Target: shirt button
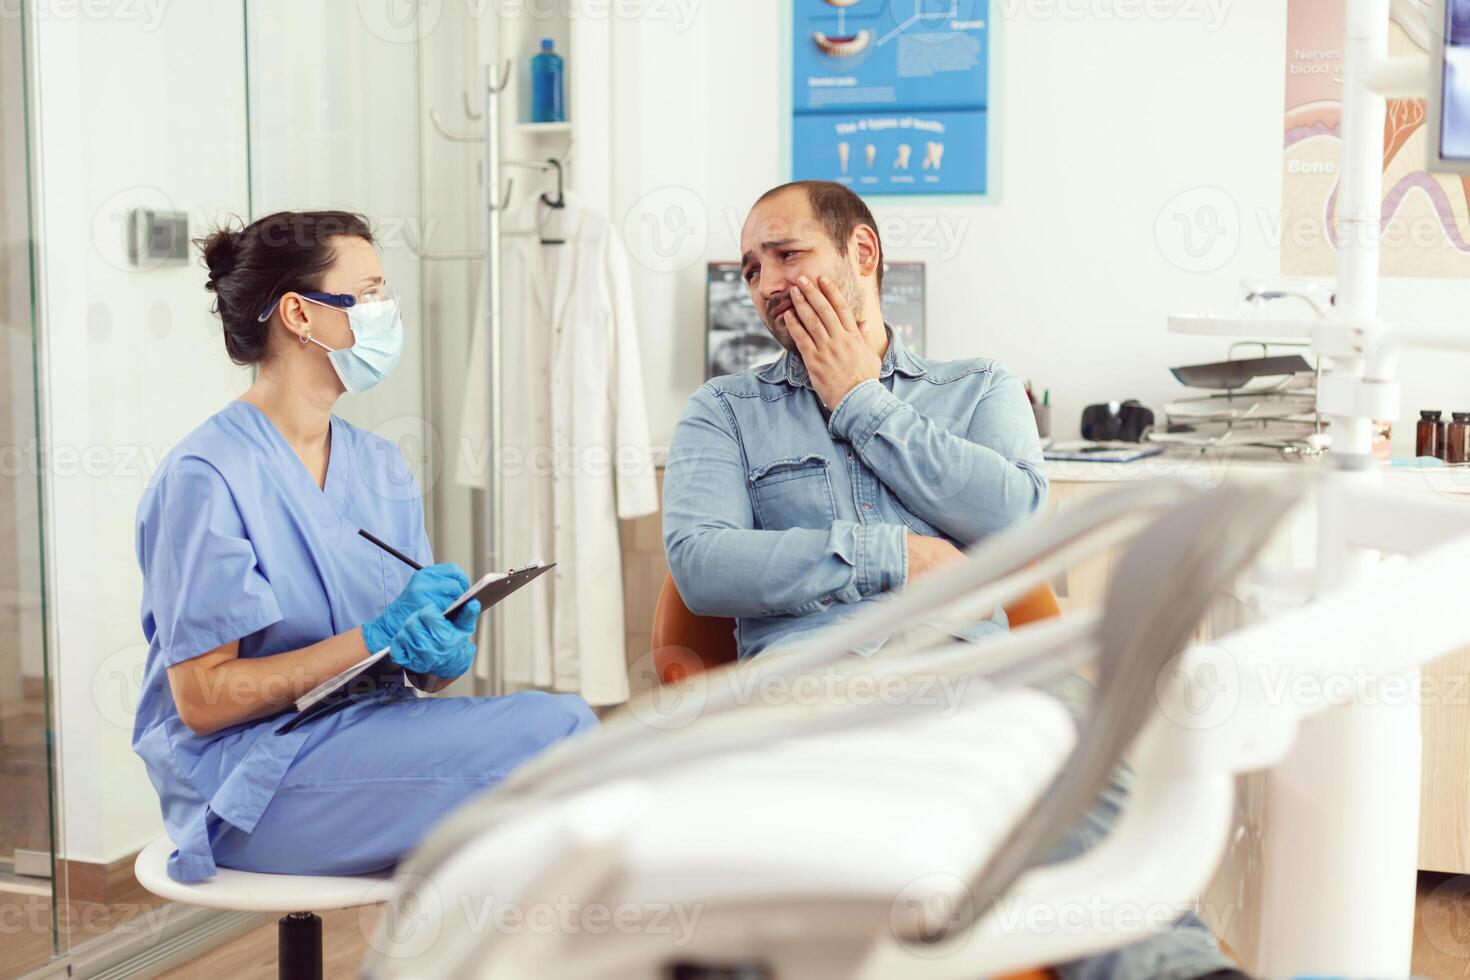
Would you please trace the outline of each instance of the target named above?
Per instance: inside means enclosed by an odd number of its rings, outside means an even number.
[[[874,506],[870,503],[864,503],[862,507],[866,510],[872,510]]]
[[[823,596],[820,601],[822,605],[830,605],[831,601],[832,601],[830,596]]]

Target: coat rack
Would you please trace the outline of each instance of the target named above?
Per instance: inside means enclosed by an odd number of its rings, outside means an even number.
[[[498,551],[504,539],[498,503],[503,496],[497,454],[503,443],[499,367],[502,359],[501,342],[500,226],[502,214],[510,200],[510,186],[501,197],[499,141],[499,97],[509,83],[511,64],[508,60],[503,69],[493,64],[486,66],[483,89],[484,146],[485,274],[487,302],[487,379],[488,431],[490,439],[482,524],[484,531],[480,553],[489,557],[491,568],[509,567]],[[497,696],[505,693],[501,654],[504,648],[503,617],[493,614],[487,632],[487,657],[490,693]]]
[[[451,142],[482,145],[484,156],[482,188],[485,231],[485,249],[416,253],[425,261],[483,260],[487,309],[487,363],[481,367],[486,373],[490,450],[483,505],[483,530],[479,550],[493,568],[507,567],[507,557],[497,552],[504,538],[498,503],[503,497],[496,452],[502,444],[502,409],[500,377],[502,322],[501,291],[501,215],[509,207],[514,186],[513,178],[501,188],[502,166],[556,174],[555,198],[544,192],[540,199],[550,207],[565,207],[564,179],[566,166],[571,163],[571,143],[562,159],[532,160],[501,158],[499,142],[499,98],[509,83],[512,61],[506,60],[503,65],[489,64],[484,67],[480,109],[476,112],[468,92],[463,95],[465,115],[472,121],[483,121],[481,133],[460,133],[447,127],[436,108],[428,111],[430,122],[440,135]],[[492,695],[505,693],[501,657],[504,648],[501,616],[490,617],[486,636],[487,672],[476,674],[488,683]],[[562,244],[542,238],[544,244]]]
[[[571,165],[574,140],[569,140],[566,152],[559,158],[536,160],[498,157],[498,134],[495,141],[495,156],[501,167],[512,167],[544,173],[555,173],[557,178],[555,200],[543,193],[542,198],[549,206],[560,207],[564,201],[564,177],[566,168]],[[427,111],[431,124],[441,137],[451,142],[484,145],[489,159],[491,150],[489,136],[490,126],[479,132],[462,132],[452,129],[444,120],[438,109],[432,108]],[[507,87],[513,61],[507,60],[498,72],[495,66],[486,66],[485,102],[492,101]],[[485,249],[431,251],[415,250],[415,256],[426,261],[458,261],[486,258]],[[468,91],[462,94],[465,117],[472,121],[485,120],[490,111],[488,104],[479,110],[474,109]],[[486,200],[487,210],[493,206],[503,211],[509,208],[516,181],[512,177],[507,182],[498,204]],[[490,180],[482,180],[482,186],[495,186]],[[496,77],[495,83],[488,80],[493,72]]]

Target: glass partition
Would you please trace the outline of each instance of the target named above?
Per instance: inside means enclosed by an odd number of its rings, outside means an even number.
[[[189,909],[165,910],[130,875],[133,856],[161,831],[157,797],[129,743],[146,649],[139,627],[140,582],[132,533],[138,499],[168,449],[250,383],[250,372],[227,361],[195,248],[180,243],[219,224],[288,208],[346,208],[371,218],[390,280],[403,299],[409,344],[391,383],[338,403],[340,415],[397,443],[416,468],[435,552],[473,564],[475,503],[445,461],[456,443],[472,316],[483,268],[479,146],[440,139],[428,125],[428,109],[438,105],[456,130],[476,128],[461,96],[477,86],[484,17],[473,5],[445,5],[429,31],[376,15],[394,4],[316,5],[274,0],[168,5],[152,15],[25,17],[35,0],[0,2],[0,977],[69,969],[106,945],[141,949],[158,940],[147,928],[192,929]],[[138,231],[145,219],[179,230],[168,249]]]
[[[55,880],[55,783],[46,648],[46,613],[41,536],[41,474],[37,465],[38,426],[30,148],[26,70],[27,58],[24,11],[19,7],[0,16],[0,788],[0,975],[13,976],[46,963],[58,952]]]

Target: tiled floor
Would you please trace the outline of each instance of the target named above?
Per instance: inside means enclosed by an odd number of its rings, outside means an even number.
[[[44,706],[38,698],[0,702],[0,785],[5,787],[0,796],[0,857],[8,858],[17,848],[48,851],[50,846],[48,817]]]
[[[8,861],[18,848],[49,853],[50,842],[44,706],[40,698],[23,698],[0,702],[0,811],[0,856]],[[13,976],[47,962],[52,952],[49,882],[43,879],[7,879],[16,883],[14,891],[0,881],[0,975]]]
[[[273,920],[195,960],[160,975],[158,980],[196,980],[201,977],[215,977],[233,980],[274,980],[277,976],[277,926]],[[323,975],[326,980],[355,977],[359,966],[368,950],[368,938],[380,913],[374,908],[357,910],[340,910],[323,913]]]
[[[146,935],[156,934],[166,920],[170,907],[135,884],[109,905],[93,903],[69,903],[60,909],[57,924],[60,928],[62,949],[119,930],[139,931]],[[22,896],[0,890],[0,977],[13,977],[46,964],[53,954],[52,920],[49,896]]]

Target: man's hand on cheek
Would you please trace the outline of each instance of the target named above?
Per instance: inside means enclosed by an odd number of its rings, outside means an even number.
[[[791,287],[790,294],[794,309],[785,314],[787,328],[803,359],[815,390],[827,410],[833,410],[847,393],[863,381],[880,378],[881,360],[869,345],[845,300],[831,278],[822,276],[819,285],[804,277]]]

